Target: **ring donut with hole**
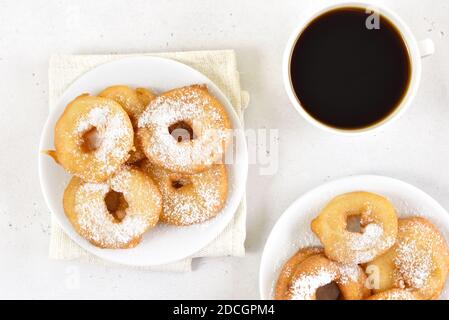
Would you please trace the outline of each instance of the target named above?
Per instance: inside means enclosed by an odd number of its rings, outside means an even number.
[[[282,268],[279,275],[276,285],[274,295],[274,300],[287,300],[287,295],[293,274],[300,263],[309,257],[319,254],[323,254],[323,249],[318,247],[313,247],[309,248],[305,248],[300,250],[285,263]]]
[[[162,207],[162,197],[156,185],[148,175],[135,168],[125,166],[105,183],[95,183],[83,182],[79,177],[73,177],[64,192],[63,205],[66,215],[72,224],[76,232],[96,246],[103,248],[116,249],[123,249],[135,247],[140,241],[143,234],[156,225],[159,219]]]
[[[317,235],[323,245],[326,256],[335,261],[350,264],[360,264],[369,262],[385,252],[393,246],[396,240],[398,229],[398,219],[393,205],[385,198],[379,195],[367,192],[353,192],[338,196],[329,202],[316,218],[312,221],[311,226],[312,231]],[[360,222],[361,232],[353,231],[348,230],[348,219],[355,216],[360,217]]]
[[[227,177],[226,166],[222,164],[213,165],[208,169],[199,173],[190,175],[186,174],[174,173],[159,167],[145,159],[141,164],[141,168],[150,175],[158,186],[161,192],[163,200],[163,208],[161,216],[161,222],[179,226],[183,226],[196,224],[204,222],[216,216],[221,210],[225,203],[228,191],[228,181]]]
[[[223,106],[214,96],[210,94],[206,86],[202,85],[191,85],[166,92],[151,101],[139,118],[137,136],[145,154],[151,162],[170,171],[191,174],[201,172],[213,164],[221,163],[230,138],[231,123]]]
[[[129,158],[129,153],[133,146],[133,128],[129,117],[122,107],[116,102],[110,99],[86,95],[78,97],[70,102],[56,123],[54,137],[55,151],[48,152],[64,169],[88,182],[103,182],[120,168]]]
[[[287,262],[281,272],[276,289],[276,298],[282,300],[362,300],[370,295],[370,290],[365,287],[366,276],[361,268],[357,265],[343,265],[332,261],[328,259],[322,254],[316,252],[323,251],[316,248],[307,248],[301,250]]]

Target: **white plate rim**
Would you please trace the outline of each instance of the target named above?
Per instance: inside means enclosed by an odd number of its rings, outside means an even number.
[[[79,76],[66,88],[53,109],[49,111],[47,118],[41,132],[38,153],[38,173],[41,191],[48,208],[58,224],[64,232],[73,241],[86,251],[104,260],[125,265],[140,267],[155,267],[183,260],[191,256],[205,247],[209,244],[228,226],[235,214],[246,190],[246,185],[248,173],[248,158],[246,140],[243,135],[243,127],[240,119],[236,111],[227,97],[210,78],[192,67],[173,59],[149,55],[132,55],[125,57],[121,57],[114,60],[102,63],[96,66]],[[43,166],[44,159],[49,157],[42,152],[46,149],[47,142],[45,139],[48,130],[53,130],[51,126],[52,122],[52,117],[63,112],[63,108],[58,108],[62,101],[67,100],[69,93],[74,86],[86,76],[91,74],[97,72],[99,68],[116,63],[120,63],[126,60],[142,60],[150,59],[155,61],[159,60],[165,63],[175,64],[187,70],[197,76],[203,78],[209,89],[220,101],[224,106],[233,123],[238,125],[232,129],[238,129],[241,147],[239,151],[239,158],[242,163],[239,179],[240,183],[236,187],[234,191],[236,195],[232,205],[224,209],[233,211],[221,225],[217,230],[216,235],[195,248],[180,255],[174,259],[167,260],[156,263],[134,263],[131,261],[119,261],[112,259],[106,255],[100,255],[95,252],[98,248],[83,239],[80,242],[80,236],[71,228],[62,223],[60,216],[54,209],[46,189],[44,185],[45,173]]]
[[[266,292],[265,287],[266,289],[265,268],[269,268],[268,267],[266,262],[270,245],[275,241],[277,231],[284,220],[294,218],[295,214],[301,215],[295,212],[295,210],[305,198],[315,193],[318,193],[333,186],[337,186],[340,184],[348,183],[359,180],[376,180],[385,183],[391,183],[399,185],[403,188],[413,192],[421,197],[422,199],[441,213],[440,217],[445,220],[446,224],[449,225],[449,215],[446,209],[432,197],[424,191],[417,187],[407,182],[395,178],[379,175],[368,175],[357,175],[345,177],[333,180],[320,185],[313,188],[299,196],[282,214],[275,223],[269,234],[265,243],[262,255],[260,260],[259,273],[259,295],[262,300],[271,300],[272,291]],[[360,188],[354,188],[354,191],[360,191]],[[275,272],[271,272],[272,276]],[[269,285],[272,286],[273,282]]]

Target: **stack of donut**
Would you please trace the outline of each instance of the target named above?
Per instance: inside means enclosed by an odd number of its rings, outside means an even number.
[[[312,222],[311,229],[319,239],[323,247],[303,248],[287,261],[281,270],[275,289],[274,298],[278,300],[430,300],[438,299],[445,285],[449,270],[449,249],[444,238],[436,227],[425,218],[419,217],[398,218],[394,206],[385,198],[376,194],[365,192],[354,192],[338,196],[330,201]]]
[[[156,226],[158,222],[179,226],[184,226],[201,223],[216,216],[224,206],[228,190],[228,181],[226,168],[223,162],[225,151],[229,142],[231,125],[225,109],[215,97],[211,95],[205,85],[195,85],[174,89],[157,96],[148,89],[118,85],[106,88],[96,96],[85,94],[78,97],[69,103],[56,124],[54,134],[55,151],[47,151],[65,170],[73,175],[64,193],[63,204],[66,215],[77,232],[93,244],[101,248],[122,249],[134,247],[139,244],[144,233]]]

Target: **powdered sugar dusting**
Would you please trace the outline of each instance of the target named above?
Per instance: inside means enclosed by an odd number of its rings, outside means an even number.
[[[309,273],[301,275],[294,280],[290,288],[291,300],[312,300],[314,297],[317,290],[318,289],[332,282],[337,276],[334,272],[329,270],[325,268],[318,268]]]
[[[87,114],[78,121],[75,134],[79,136],[92,128],[96,128],[98,132],[99,145],[97,149],[93,151],[96,163],[92,170],[99,170],[109,175],[116,171],[118,167],[128,155],[129,149],[129,144],[124,142],[128,137],[132,136],[132,132],[128,127],[124,125],[124,121],[126,120],[122,114],[113,114],[109,108],[105,107],[94,107]]]
[[[105,127],[109,117],[111,113],[109,109],[100,107],[96,107],[92,109],[77,123],[77,131],[78,133],[82,133],[89,130],[90,128],[95,127]]]
[[[180,168],[184,169],[192,164],[201,164],[207,166],[217,162],[222,156],[226,145],[230,138],[230,134],[224,124],[226,123],[224,114],[213,107],[210,101],[207,97],[201,96],[195,91],[184,90],[182,95],[172,97],[161,96],[153,100],[139,118],[138,123],[138,127],[142,129],[140,137],[146,141],[146,153],[152,155],[163,163],[166,168],[176,171]],[[188,142],[178,143],[168,131],[169,126],[181,121],[189,121],[197,138]]]
[[[141,234],[147,229],[147,223],[143,216],[135,215],[132,216],[128,215],[119,223],[114,220],[113,216],[109,213],[105,203],[104,198],[109,190],[108,185],[104,184],[88,184],[82,186],[76,195],[75,206],[75,211],[78,216],[78,223],[80,228],[83,233],[87,233],[89,238],[95,242],[105,246],[112,247],[125,244]],[[92,192],[96,193],[94,197]]]
[[[196,186],[197,186],[197,192],[203,203],[204,207],[207,211],[212,211],[216,208],[222,204],[222,197],[220,193],[220,187],[219,185],[221,180],[226,177],[218,171],[212,169],[212,170],[209,174],[214,177],[212,181],[207,181],[198,179]]]
[[[408,287],[418,289],[424,288],[431,274],[436,268],[433,259],[434,247],[442,245],[439,237],[434,236],[434,231],[427,225],[414,221],[407,221],[405,225],[400,225],[399,231],[401,236],[396,246],[396,255],[394,261],[396,268],[396,275],[399,286]]]
[[[433,269],[432,262],[431,252],[423,252],[418,249],[416,241],[412,240],[399,243],[397,249],[397,256],[394,262],[397,267],[400,274],[407,279],[408,285],[414,288],[422,288],[429,277]]]
[[[125,167],[107,183],[82,183],[75,193],[75,201],[73,212],[77,215],[76,220],[82,235],[97,244],[103,247],[114,248],[126,247],[129,242],[139,238],[149,227],[154,226],[158,219],[160,210],[161,202],[160,195],[154,194],[155,186],[151,187],[143,182],[137,188],[134,182],[132,191],[129,190],[131,179],[135,179],[130,168]],[[105,200],[106,195],[112,190],[118,192],[122,192],[127,202],[131,205],[125,209],[124,217],[118,221],[108,210]],[[142,208],[137,206],[133,201],[129,202],[132,198],[126,199],[129,195],[133,191],[133,197],[138,197],[145,204],[141,204]]]
[[[354,264],[358,264],[365,263],[374,259],[378,255],[379,251],[385,250],[389,248],[394,245],[395,239],[391,237],[386,236],[383,229],[381,225],[372,223],[364,227],[361,234],[355,233],[349,233],[349,249],[354,255]]]
[[[344,285],[345,285],[352,282],[358,282],[362,271],[358,265],[344,264],[339,264],[338,267],[340,276],[339,278],[339,282]]]
[[[222,184],[227,185],[227,180],[226,169],[220,165],[214,165],[210,169],[194,175],[176,175],[178,180],[183,180],[187,185],[177,190],[172,187],[173,174],[146,161],[143,165],[143,168],[152,175],[160,190],[163,198],[163,216],[166,221],[184,225],[190,225],[204,222],[217,214],[223,207],[226,198],[227,190],[223,190]],[[182,189],[187,187],[187,190]]]
[[[354,241],[351,241],[350,246],[351,244],[351,249],[356,250],[367,250],[373,247],[373,244],[378,243],[381,238],[383,234],[383,229],[380,225],[376,224],[368,224],[363,230],[362,234],[356,237],[354,237]]]
[[[106,194],[109,190],[110,189],[108,185],[104,183],[84,183],[81,188],[81,192],[90,193],[98,192],[102,194]]]

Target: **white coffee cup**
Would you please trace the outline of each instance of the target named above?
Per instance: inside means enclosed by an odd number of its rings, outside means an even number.
[[[409,107],[417,92],[421,78],[422,66],[422,58],[433,54],[435,50],[434,42],[430,39],[418,41],[409,28],[401,18],[391,10],[364,2],[344,2],[316,10],[303,21],[299,25],[293,32],[289,40],[284,54],[283,69],[283,73],[284,85],[290,100],[298,112],[310,123],[315,126],[328,132],[346,135],[356,135],[376,130],[390,124],[399,118]],[[401,102],[390,115],[381,121],[365,128],[352,130],[348,129],[341,129],[329,126],[312,117],[302,106],[293,88],[290,71],[291,57],[297,41],[302,33],[313,20],[325,13],[332,10],[346,7],[355,7],[367,10],[367,14],[375,12],[388,19],[399,31],[408,49],[411,63],[411,72],[410,83],[406,93]]]

